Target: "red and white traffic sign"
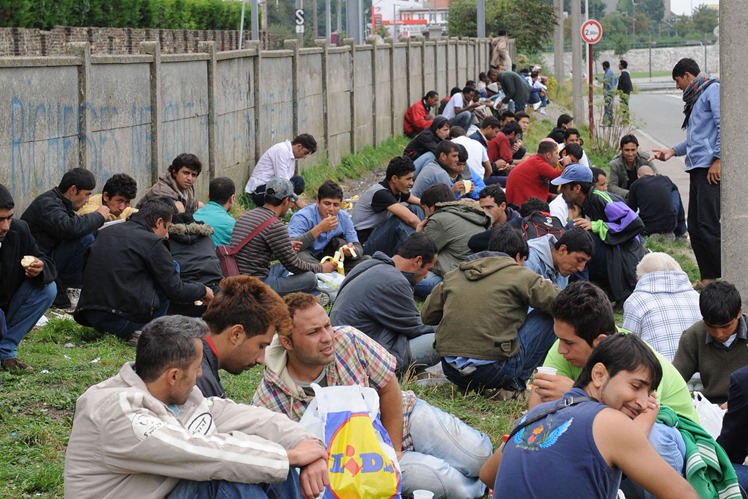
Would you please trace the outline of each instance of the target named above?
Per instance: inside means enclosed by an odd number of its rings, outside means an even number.
[[[590,44],[594,44],[600,41],[603,31],[601,24],[596,20],[591,19],[586,21],[582,25],[581,30],[581,34],[583,41]]]

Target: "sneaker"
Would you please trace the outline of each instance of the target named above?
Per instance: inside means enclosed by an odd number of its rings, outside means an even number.
[[[541,107],[543,108],[540,108],[539,113],[543,115],[547,115],[547,111],[545,107]]]
[[[70,302],[70,307],[74,310],[77,306],[80,296],[81,292],[81,288],[67,288],[66,293]]]
[[[139,339],[140,335],[141,336],[142,332],[141,330],[137,330],[132,333],[130,337],[127,341],[126,343],[130,346],[135,347],[137,347]]]
[[[33,372],[34,370],[30,365],[16,358],[11,359],[5,359],[0,362],[0,369],[8,371],[17,371]]]

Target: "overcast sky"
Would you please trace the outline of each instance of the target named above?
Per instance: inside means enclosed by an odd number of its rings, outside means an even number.
[[[702,4],[716,4],[719,2],[715,0],[671,0],[671,9],[674,14],[681,15],[690,15],[692,9]]]

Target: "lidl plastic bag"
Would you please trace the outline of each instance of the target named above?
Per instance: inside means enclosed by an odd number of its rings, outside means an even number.
[[[341,285],[345,278],[345,276],[337,272],[332,272],[328,273],[315,273],[317,281],[317,290],[328,295],[332,304],[335,300]]]
[[[312,384],[316,396],[299,422],[325,442],[328,449],[328,469],[330,485],[321,496],[325,499],[380,499],[401,497],[401,474],[396,455],[388,434],[382,425],[379,413],[379,398],[376,390],[358,385],[326,387]]]

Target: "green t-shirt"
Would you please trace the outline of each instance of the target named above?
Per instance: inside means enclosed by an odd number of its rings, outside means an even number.
[[[661,364],[663,375],[659,388],[656,390],[658,402],[669,407],[679,415],[686,417],[700,424],[699,418],[694,406],[686,383],[680,374],[670,362],[656,351],[651,349]],[[573,365],[558,352],[558,345],[558,338],[546,356],[543,366],[557,368],[557,374],[576,380],[580,374],[582,369]],[[621,329],[621,333],[630,333]]]

